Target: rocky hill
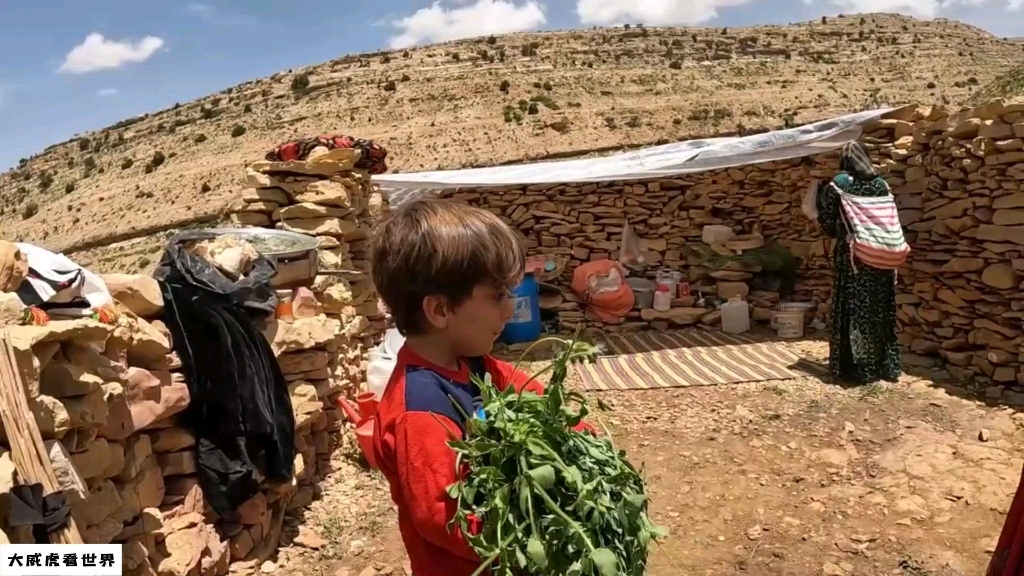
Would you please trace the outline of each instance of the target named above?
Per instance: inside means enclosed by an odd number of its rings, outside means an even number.
[[[67,253],[98,270],[144,268],[158,258],[163,236],[180,227],[218,221],[240,194],[243,166],[286,138],[335,130],[375,140],[389,148],[391,169],[405,171],[479,166],[642,145],[726,132],[781,128],[854,110],[913,102],[961,103],[1021,60],[1022,46],[961,23],[947,20],[920,21],[894,14],[846,15],[792,25],[742,28],[618,28],[520,34],[456,41],[409,50],[354,55],[256,80],[52,146],[0,176],[0,227],[4,237],[30,241]]]

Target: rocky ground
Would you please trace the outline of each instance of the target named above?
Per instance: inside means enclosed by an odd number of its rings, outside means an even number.
[[[0,177],[0,225],[6,238],[35,242],[52,249],[75,253],[79,262],[101,272],[147,269],[157,261],[166,230],[218,221],[241,193],[244,164],[261,158],[268,148],[288,138],[338,130],[379,141],[390,149],[390,167],[403,171],[481,166],[760,129],[776,129],[866,108],[907,103],[960,103],[1019,61],[1022,46],[953,20],[920,21],[894,14],[847,15],[791,25],[738,28],[626,28],[559,31],[462,40],[408,50],[355,55],[280,73],[50,146]]]
[[[784,574],[944,576],[982,574],[1020,476],[1024,417],[1011,407],[978,403],[970,390],[942,386],[929,378],[906,376],[898,383],[847,389],[812,379],[687,389],[602,394],[609,410],[601,415],[619,444],[645,466],[654,520],[669,529],[672,534],[654,551],[648,572],[654,576],[745,574]],[[295,518],[284,548],[264,569],[279,574],[311,576],[405,575],[407,566],[386,486],[379,474],[364,471],[353,457],[354,447],[336,461],[337,471],[323,487],[322,497],[302,519]],[[806,357],[823,362],[827,346],[819,341],[794,344]]]

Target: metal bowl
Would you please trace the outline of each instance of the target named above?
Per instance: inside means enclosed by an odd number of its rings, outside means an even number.
[[[278,260],[287,260],[306,255],[311,251],[315,252],[319,246],[316,239],[310,236],[283,230],[255,227],[246,228],[215,228],[207,230],[216,236],[229,235],[234,235],[242,237],[249,241],[257,251],[266,256],[271,256]],[[295,246],[291,249],[273,251],[261,250],[261,239],[268,241],[278,240],[282,243]]]
[[[318,242],[314,237],[288,231],[255,227],[247,228],[215,228],[207,231],[215,236],[235,235],[245,239],[262,255],[275,261],[277,268],[277,273],[270,283],[273,288],[291,288],[311,285],[318,273]],[[261,246],[275,240],[290,248],[283,250],[261,250]]]

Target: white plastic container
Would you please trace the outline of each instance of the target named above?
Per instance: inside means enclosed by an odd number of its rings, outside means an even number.
[[[785,302],[779,304],[772,318],[771,325],[777,332],[780,337],[790,339],[802,338],[805,333],[805,329],[808,313],[815,309],[816,305],[810,302]]]
[[[709,245],[719,243],[724,243],[733,237],[734,233],[731,227],[720,225],[705,225],[702,231],[702,240],[704,243]]]
[[[386,333],[379,347],[380,350],[386,354],[392,356],[397,357],[399,351],[405,343],[405,337],[400,334],[397,328],[391,328]]]
[[[384,352],[379,349],[374,349],[369,351],[367,358],[367,371],[366,375],[367,391],[373,393],[379,400],[382,396],[397,362],[397,358]]]
[[[740,297],[734,297],[721,305],[720,312],[723,332],[734,334],[740,334],[749,331],[750,325],[749,304]]]
[[[773,314],[771,321],[771,325],[776,331],[779,337],[789,339],[795,339],[802,338],[804,334],[805,312],[800,310],[792,311],[778,311]]]
[[[666,312],[670,310],[673,297],[673,295],[668,285],[664,283],[660,283],[655,291],[653,301],[653,309],[660,312]]]
[[[676,271],[661,270],[656,272],[656,284],[666,284],[674,298],[677,293],[677,287],[683,276],[680,272]]]

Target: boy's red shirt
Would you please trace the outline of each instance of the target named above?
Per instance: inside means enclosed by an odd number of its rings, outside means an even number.
[[[463,360],[458,372],[438,366],[418,356],[406,346],[398,354],[397,363],[378,407],[374,435],[374,450],[377,463],[390,484],[392,497],[398,508],[399,526],[411,563],[413,576],[469,576],[479,567],[481,560],[466,541],[458,526],[448,526],[456,511],[456,502],[447,495],[447,487],[457,481],[455,452],[448,446],[449,440],[463,437],[465,422],[462,413],[474,415],[481,402],[479,390],[471,382],[470,373],[490,373],[494,385],[501,391],[512,385],[516,391],[544,392],[543,385],[505,362],[486,356]],[[460,403],[461,411],[453,406],[451,397]]]

